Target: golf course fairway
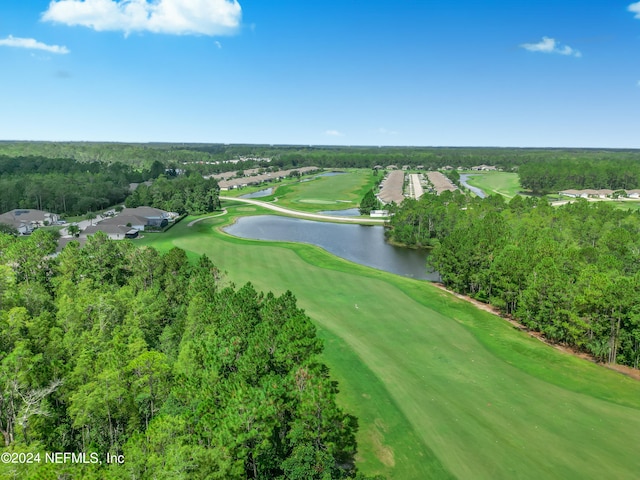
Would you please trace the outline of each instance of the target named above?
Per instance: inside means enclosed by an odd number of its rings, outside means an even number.
[[[391,479],[457,478],[462,479],[637,479],[640,471],[640,382],[561,352],[515,329],[507,322],[424,282],[397,276],[341,260],[316,247],[301,244],[255,241],[232,238],[217,229],[238,215],[260,213],[260,209],[230,206],[228,215],[206,219],[188,228],[190,217],[163,234],[147,235],[137,245],[151,245],[163,252],[177,245],[192,255],[205,254],[226,273],[226,280],[239,286],[249,281],[258,289],[279,294],[290,289],[315,324],[326,345],[321,361],[325,362],[340,385],[339,403],[360,420],[358,466],[365,474],[382,474]]]
[[[520,184],[518,175],[515,173],[491,171],[492,172],[472,172],[468,179],[467,183],[482,190],[489,195],[499,194],[505,197],[507,201],[517,195],[522,189]]]

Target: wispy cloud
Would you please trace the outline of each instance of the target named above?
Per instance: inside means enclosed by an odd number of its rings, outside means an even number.
[[[42,14],[42,20],[72,26],[84,26],[99,31],[121,31],[126,34],[146,31],[154,33],[181,35],[205,35],[209,36],[231,34],[237,30],[241,22],[242,10],[237,0],[155,0],[150,2],[146,0],[52,0],[47,11]]]
[[[0,39],[0,46],[4,46],[44,51],[57,54],[67,54],[71,52],[66,46],[48,45],[31,38],[20,38],[10,35],[4,39]]]
[[[397,131],[389,130],[383,127],[382,127],[378,129],[378,133],[385,135],[397,135],[398,132]]]
[[[214,43],[215,45],[218,49],[222,49],[222,46],[220,42],[219,41],[215,41]]]
[[[635,14],[635,18],[638,19],[640,19],[640,2],[635,2],[637,3],[630,4],[628,7],[628,11],[629,11]]]
[[[336,130],[326,130],[325,133],[326,135],[331,136],[341,137],[345,135],[344,134]]]
[[[581,57],[582,55],[580,51],[574,49],[567,45],[562,45],[554,39],[549,37],[544,36],[540,42],[534,43],[529,43],[521,44],[520,47],[532,52],[536,52],[556,54],[568,56]]]

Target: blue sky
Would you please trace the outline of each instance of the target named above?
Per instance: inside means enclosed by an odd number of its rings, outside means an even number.
[[[147,0],[3,0],[0,5],[0,140],[41,140],[371,145],[571,147],[640,148],[640,2],[611,0],[526,2],[418,0],[370,1]]]

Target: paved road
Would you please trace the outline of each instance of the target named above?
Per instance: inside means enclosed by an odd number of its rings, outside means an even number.
[[[413,197],[417,200],[424,194],[424,191],[421,184],[421,174],[411,174],[410,177],[411,193]]]
[[[90,220],[83,220],[79,222],[74,222],[79,228],[81,232],[89,226],[97,224],[101,220],[105,218],[100,215],[96,215],[98,216],[94,219]],[[61,238],[68,238],[72,236],[68,234],[67,227],[72,224],[68,224],[63,227],[60,231]]]
[[[333,215],[328,215],[309,213],[290,209],[278,206],[267,202],[251,199],[232,197],[220,196],[220,200],[226,200],[242,202],[259,206],[275,211],[297,217],[319,220],[327,220],[332,222],[366,224],[384,224],[387,220],[376,218],[372,219],[368,218],[349,217],[345,217]]]

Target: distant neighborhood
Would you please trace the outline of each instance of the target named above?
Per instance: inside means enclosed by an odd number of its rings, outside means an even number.
[[[264,169],[250,169],[243,171],[239,176],[237,172],[227,172],[205,176],[205,178],[213,178],[217,180],[221,191],[225,191],[250,186],[259,185],[263,183],[282,180],[296,174],[301,175],[312,173],[319,170],[320,168],[313,166],[294,169],[282,170],[271,172],[264,172]]]
[[[581,190],[569,189],[558,192],[561,195],[576,198],[609,198],[618,197],[634,199],[640,198],[640,189],[624,190],[598,189],[587,189]]]

